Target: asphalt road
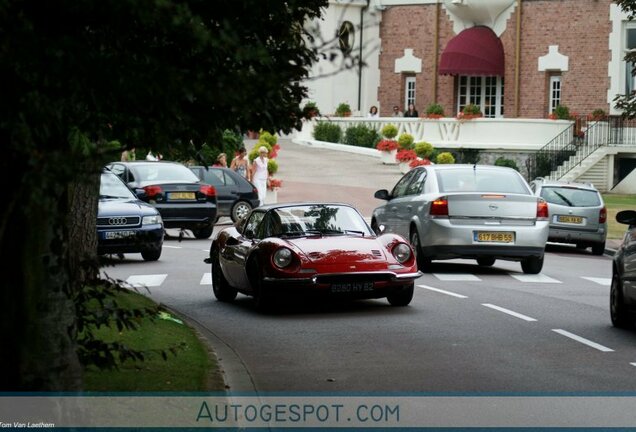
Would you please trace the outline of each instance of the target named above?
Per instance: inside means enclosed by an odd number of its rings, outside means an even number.
[[[636,391],[636,331],[615,330],[609,322],[608,301],[611,261],[574,248],[550,245],[541,275],[523,275],[518,263],[498,261],[492,269],[484,269],[465,259],[437,263],[432,273],[419,278],[413,302],[406,308],[393,308],[384,299],[343,303],[292,303],[272,314],[256,313],[250,298],[240,295],[234,304],[220,303],[213,298],[208,264],[202,263],[209,250],[210,240],[167,238],[161,260],[149,264],[132,254],[104,269],[109,275],[136,285],[147,285],[151,296],[189,318],[214,345],[231,391],[462,392],[595,392]],[[357,206],[366,217],[378,202],[371,197],[376,189],[389,188],[400,176],[397,167],[383,166],[377,159],[297,146],[285,142],[279,156],[280,171],[277,176],[284,181],[278,201],[323,200],[345,201]]]

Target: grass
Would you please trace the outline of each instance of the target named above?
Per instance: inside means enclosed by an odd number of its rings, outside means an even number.
[[[622,210],[636,210],[636,195],[603,194],[603,198],[607,209],[608,233],[608,239],[618,239],[622,238],[627,228],[626,225],[618,223],[615,218],[617,213]]]
[[[159,352],[148,352],[144,361],[126,361],[115,370],[100,370],[95,367],[87,368],[84,375],[85,390],[104,392],[173,392],[224,391],[225,387],[216,360],[194,330],[186,324],[175,322],[180,319],[168,313],[156,319],[145,318],[136,330],[118,332],[116,328],[100,328],[97,333],[103,341],[120,341],[137,350],[147,351],[152,350],[166,350],[184,343],[184,347],[178,349],[176,355],[169,353],[165,361]],[[148,298],[132,291],[118,294],[117,300],[120,305],[127,308],[151,307],[154,303]]]

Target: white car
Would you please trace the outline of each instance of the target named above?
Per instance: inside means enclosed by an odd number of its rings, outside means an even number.
[[[375,197],[388,202],[374,210],[371,221],[372,227],[376,232],[392,232],[409,239],[416,253],[419,270],[430,271],[431,261],[458,258],[475,259],[480,266],[492,266],[497,259],[520,261],[524,273],[537,274],[543,268],[544,252],[549,230],[548,207],[544,199],[534,195],[525,179],[514,169],[499,166],[448,164],[417,167],[405,174],[390,191],[380,190],[375,193]]]

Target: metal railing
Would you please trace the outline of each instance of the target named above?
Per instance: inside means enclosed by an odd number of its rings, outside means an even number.
[[[547,177],[553,171],[576,153],[577,147],[575,143],[575,139],[576,121],[530,157],[526,161],[527,175],[528,182],[538,177]]]

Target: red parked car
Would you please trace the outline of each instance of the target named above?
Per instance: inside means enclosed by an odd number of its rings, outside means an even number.
[[[411,246],[403,237],[393,234],[376,235],[356,209],[344,204],[311,203],[291,204],[287,203],[262,206],[251,211],[249,215],[234,226],[221,230],[213,241],[207,263],[211,263],[213,288],[216,299],[228,302],[234,300],[238,292],[255,297],[256,307],[262,309],[273,304],[277,298],[288,295],[326,295],[351,298],[386,298],[393,306],[406,306],[411,302],[414,290],[414,280],[420,276]]]

